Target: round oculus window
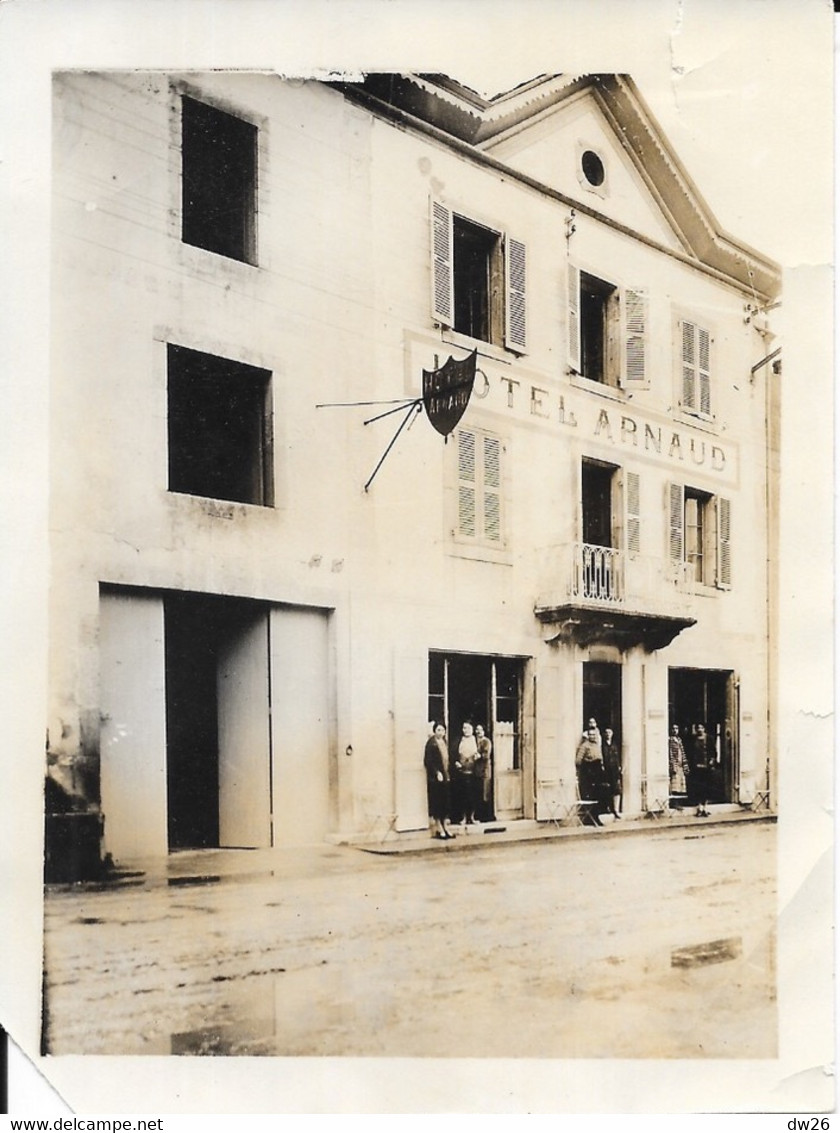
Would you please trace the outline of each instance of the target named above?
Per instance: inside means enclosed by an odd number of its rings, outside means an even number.
[[[582,171],[587,181],[594,187],[599,187],[604,183],[605,175],[605,170],[604,165],[600,157],[593,150],[586,150],[583,154],[581,160]]]

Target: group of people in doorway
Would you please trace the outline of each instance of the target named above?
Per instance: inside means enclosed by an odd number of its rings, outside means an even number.
[[[492,743],[483,726],[467,721],[462,724],[462,734],[454,758],[450,757],[445,724],[435,723],[424,752],[424,767],[426,772],[428,805],[432,837],[442,840],[455,838],[450,826],[453,820],[460,820],[465,831],[474,823],[493,821],[492,773]]]
[[[595,825],[602,825],[601,814],[610,814],[616,819],[620,819],[620,811],[622,791],[622,769],[620,749],[612,729],[606,727],[602,736],[596,720],[591,717],[574,754],[580,799],[593,804],[590,814]]]
[[[465,830],[476,822],[493,821],[492,744],[482,725],[468,721],[463,724],[457,751],[451,757],[444,723],[436,723],[425,747],[424,762],[432,837],[442,840],[454,838],[450,823],[461,821]],[[575,762],[579,799],[592,803],[591,818],[596,825],[603,825],[600,815],[609,814],[619,820],[623,788],[621,751],[613,730],[607,726],[602,735],[596,720],[590,717],[576,749]],[[708,736],[702,723],[691,728],[688,754],[676,722],[671,727],[668,749],[671,799],[695,805],[697,817],[709,817],[708,803],[712,790],[712,760]]]
[[[681,737],[679,725],[675,722],[671,727],[668,752],[669,758],[670,796],[677,804],[684,802],[697,807],[695,812],[698,817],[709,817],[708,804],[712,791],[713,760],[708,736],[704,724],[698,723],[688,732],[688,753]]]

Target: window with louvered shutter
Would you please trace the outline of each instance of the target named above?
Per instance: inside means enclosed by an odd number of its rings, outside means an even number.
[[[640,477],[638,473],[626,470],[625,477],[626,549],[630,553],[638,553],[640,549],[640,525],[641,521],[640,502]]]
[[[710,399],[710,339],[709,332],[702,328],[698,327],[698,376],[699,394],[698,399],[700,412],[707,415],[711,412]]]
[[[520,353],[525,352],[527,344],[526,305],[526,248],[523,242],[507,236],[505,243],[505,346]]]
[[[682,484],[672,483],[668,485],[669,545],[669,558],[674,563],[682,563],[684,558],[684,492]]]
[[[454,318],[454,300],[452,262],[453,256],[452,214],[450,209],[434,198],[431,203],[432,287],[432,318],[446,327],[452,327]]]
[[[484,539],[494,543],[501,543],[501,444],[498,438],[486,435],[483,438],[483,477]]]
[[[477,430],[459,429],[457,435],[458,455],[457,535],[460,539],[499,547],[503,545],[503,516],[502,511],[503,473],[502,469],[503,447],[500,437]]]
[[[571,263],[568,266],[567,278],[568,294],[568,368],[576,373],[581,373],[580,322],[580,276],[579,269]]]
[[[622,382],[626,388],[646,388],[648,382],[646,370],[646,343],[647,297],[646,292],[640,289],[628,289],[622,294],[623,308],[623,343],[624,353],[622,371]]]
[[[716,502],[717,506],[717,585],[721,588],[729,588],[732,584],[731,557],[731,502],[728,498],[718,497]]]
[[[688,320],[680,320],[681,361],[681,397],[683,408],[707,415],[711,415],[711,337],[709,331]]]
[[[476,435],[471,431],[459,430],[458,436],[458,535],[472,538],[476,537],[476,496],[477,492],[476,477]]]

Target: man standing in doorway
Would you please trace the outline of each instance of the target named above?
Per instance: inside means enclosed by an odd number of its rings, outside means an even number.
[[[605,778],[600,739],[596,728],[590,726],[577,747],[575,758],[580,798],[585,801],[594,801],[597,805],[593,813],[593,819],[596,825],[602,825],[599,815],[610,807],[604,805],[605,787]]]

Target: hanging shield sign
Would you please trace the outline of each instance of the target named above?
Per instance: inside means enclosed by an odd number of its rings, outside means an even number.
[[[475,378],[478,354],[477,349],[464,359],[456,360],[450,356],[441,368],[431,371],[423,370],[423,401],[429,421],[438,432],[445,437],[451,433],[462,417],[469,402]]]

